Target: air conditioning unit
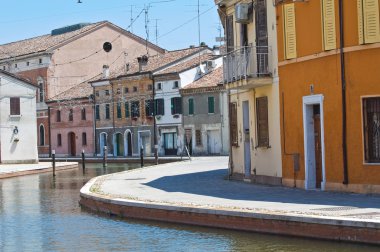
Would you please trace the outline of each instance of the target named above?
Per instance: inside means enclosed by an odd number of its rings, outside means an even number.
[[[206,62],[206,65],[208,69],[212,69],[215,68],[215,61],[210,60]]]
[[[236,22],[239,23],[247,24],[251,22],[251,15],[250,15],[252,11],[252,4],[248,3],[237,3],[235,7],[235,14]]]

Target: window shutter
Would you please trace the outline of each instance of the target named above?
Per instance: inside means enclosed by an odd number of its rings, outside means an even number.
[[[379,7],[378,0],[363,0],[364,28],[364,37],[365,43],[371,43],[380,42],[379,11]]]
[[[283,5],[284,25],[284,30],[285,52],[285,58],[288,59],[292,59],[297,57],[296,54],[296,36],[295,15],[295,10],[294,3],[290,4],[287,4]]]
[[[18,97],[11,97],[10,100],[10,115],[20,115],[20,98]]]
[[[237,104],[235,103],[230,103],[229,109],[230,125],[230,137],[231,145],[234,146],[238,146],[238,136],[237,131],[238,133],[237,126]]]
[[[174,98],[171,98],[171,114],[174,115],[175,113],[175,111],[174,106],[175,108],[174,101],[175,101]]]
[[[130,117],[129,104],[128,102],[125,102],[124,106],[125,108],[125,117],[128,118]]]
[[[269,137],[268,116],[268,101],[267,97],[261,97],[256,99],[257,126],[258,138],[258,146],[261,147],[268,147],[269,145]]]
[[[189,115],[193,115],[194,113],[194,102],[193,98],[190,98],[189,101]]]
[[[329,50],[336,49],[336,36],[335,15],[335,1],[333,0],[323,0],[322,2],[323,26],[323,30],[324,48],[325,50]]]
[[[358,30],[359,44],[364,44],[364,33],[363,16],[363,0],[357,0],[357,4],[358,20]]]
[[[229,15],[231,16],[227,16],[226,22],[226,26],[227,44],[227,52],[230,52],[234,50],[234,28],[233,30],[234,24],[233,19],[233,15]]]
[[[164,99],[157,99],[156,102],[156,115],[164,115]]]
[[[214,113],[214,97],[208,97],[208,113]]]

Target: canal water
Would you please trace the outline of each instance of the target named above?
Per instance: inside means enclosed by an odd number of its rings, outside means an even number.
[[[0,180],[0,251],[264,251],[300,251],[304,252],[313,251],[379,251],[379,247],[334,242],[330,242],[232,231],[161,223],[132,220],[123,220],[93,213],[81,209],[78,203],[79,199],[79,190],[90,178],[104,174],[133,169],[135,165],[111,165],[105,170],[99,165],[89,164],[84,176],[81,169],[58,172],[55,178],[49,173]]]

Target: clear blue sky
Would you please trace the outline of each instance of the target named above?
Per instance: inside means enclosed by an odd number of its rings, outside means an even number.
[[[84,22],[94,22],[107,20],[123,28],[127,28],[130,24],[131,15],[130,13],[132,4],[133,17],[136,17],[147,4],[152,3],[149,13],[150,24],[149,27],[150,41],[155,42],[156,36],[155,19],[158,19],[158,29],[159,33],[158,44],[166,49],[171,50],[182,48],[198,44],[198,25],[196,17],[197,15],[197,0],[100,0],[82,0],[81,4],[76,3],[79,0],[1,0],[0,30],[0,44],[11,42],[49,33],[53,29],[73,24]],[[200,13],[208,11],[200,16],[201,24],[201,40],[212,46],[216,44],[215,37],[219,36],[218,28],[220,23],[215,5],[213,0],[200,0]],[[133,26],[133,32],[138,35],[144,38],[146,37],[145,24],[145,18],[143,14],[136,21]],[[172,32],[172,30],[192,19],[195,18],[194,20]],[[153,3],[160,1],[169,1],[171,2]]]

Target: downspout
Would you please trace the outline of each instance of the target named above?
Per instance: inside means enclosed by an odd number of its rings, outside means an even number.
[[[49,105],[48,107],[48,121],[49,137],[49,157],[51,157],[51,150],[52,152],[51,143],[51,112],[50,108],[51,109]]]
[[[339,0],[339,13],[340,43],[340,52],[341,72],[342,94],[342,134],[343,168],[343,174],[344,178],[343,180],[343,184],[347,185],[349,183],[348,174],[347,149],[347,139],[346,141],[347,133],[346,110],[346,87],[345,64],[345,57],[343,49],[344,47],[344,19],[343,12],[344,14],[343,5],[343,0]]]
[[[152,85],[153,105],[153,130],[154,146],[154,150],[155,164],[158,165],[158,151],[157,138],[156,129],[157,131],[156,120],[156,110],[157,108],[155,98],[155,81],[153,77],[152,73],[150,73],[150,78],[152,81]]]
[[[112,144],[111,146],[113,147],[112,150],[114,158],[115,156],[115,148],[114,144],[115,130],[115,117],[114,113],[115,111],[114,107],[115,109],[114,92],[114,86],[112,81],[111,83],[112,99],[112,113],[113,127]],[[116,143],[116,138],[115,141]],[[117,157],[117,152],[116,155]]]
[[[95,146],[94,147],[94,156],[97,156],[98,150],[98,143],[96,135],[97,122],[96,117],[96,102],[95,87],[93,87],[93,98],[94,96],[93,103],[93,122],[94,120],[93,129],[93,134]]]

